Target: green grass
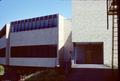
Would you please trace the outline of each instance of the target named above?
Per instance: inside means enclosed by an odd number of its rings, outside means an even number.
[[[65,79],[65,75],[63,73],[59,73],[59,72],[53,69],[47,69],[49,70],[45,70],[36,75],[31,77],[24,81],[64,81]]]
[[[4,68],[1,64],[0,67],[0,75],[4,75]]]

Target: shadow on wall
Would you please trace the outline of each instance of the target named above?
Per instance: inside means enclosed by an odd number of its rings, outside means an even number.
[[[71,60],[73,48],[72,40],[71,39],[72,33],[70,33],[64,45],[59,51],[59,61],[60,67],[64,69],[65,71],[69,71],[71,68]]]

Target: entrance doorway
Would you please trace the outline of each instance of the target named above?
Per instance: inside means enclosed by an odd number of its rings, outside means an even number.
[[[103,64],[103,43],[76,43],[74,47],[75,59],[75,63],[78,64]]]

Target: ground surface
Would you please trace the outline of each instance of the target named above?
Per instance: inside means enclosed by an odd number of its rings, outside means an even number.
[[[42,76],[39,74],[35,77],[31,77],[31,80],[29,79],[25,81],[34,81],[36,78],[36,81],[114,81],[120,81],[119,74],[118,75],[118,70],[104,69],[94,69],[96,68],[92,69],[87,69],[89,68],[84,69],[80,68],[82,69],[78,68],[73,68],[71,72],[67,74],[63,74],[63,77],[61,73],[60,76],[58,72],[57,74],[54,70],[52,70],[46,73],[43,73],[42,78],[42,80],[40,77]],[[44,80],[43,80],[43,76],[44,78]]]
[[[26,74],[24,75],[27,75],[20,80],[18,81],[120,81],[118,70],[105,69],[97,68],[85,68],[87,69],[83,68],[84,69],[80,68],[72,68],[71,72],[69,73],[62,72],[64,71],[59,69],[59,68],[55,69],[51,69],[37,70],[34,71],[34,70],[30,72],[30,69],[28,73],[27,71],[22,75]],[[12,70],[12,73],[9,74],[12,76],[9,76],[15,79],[15,76],[12,75],[17,75],[13,73],[17,71],[16,70]],[[25,68],[24,72],[26,70]],[[21,72],[21,71],[22,70],[18,71]],[[17,81],[19,80],[14,80]],[[6,77],[8,77],[7,75]]]
[[[76,68],[71,70],[73,71],[69,74],[68,73],[67,80],[65,81],[120,81],[119,74],[118,75],[118,70],[104,69],[90,69],[86,68],[88,69],[81,69],[83,68],[80,69]]]

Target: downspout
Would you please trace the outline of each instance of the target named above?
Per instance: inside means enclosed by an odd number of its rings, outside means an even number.
[[[120,71],[120,1],[119,0],[115,0],[117,1],[117,10],[118,22],[118,63],[119,73]]]
[[[106,2],[106,3],[107,15],[107,31],[109,28],[109,16],[108,11],[109,13],[108,6],[108,0]]]
[[[10,24],[6,24],[6,65],[9,66],[9,62],[10,54]]]

